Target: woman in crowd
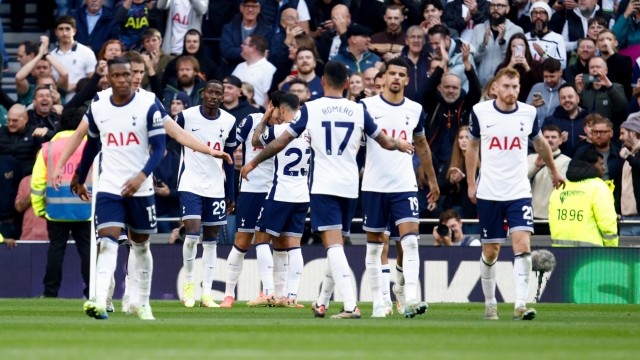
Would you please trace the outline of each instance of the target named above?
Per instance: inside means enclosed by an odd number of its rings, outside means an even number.
[[[364,96],[362,93],[364,89],[364,78],[363,74],[358,72],[354,72],[349,78],[349,87],[347,91],[347,95],[346,97],[348,100],[357,102]]]
[[[524,34],[520,33],[516,33],[510,38],[509,43],[504,60],[497,68],[495,73],[506,67],[511,67],[517,70],[520,75],[520,89],[518,101],[522,102],[526,102],[529,92],[534,85],[543,81],[541,66],[540,62],[534,60],[531,54],[527,40]]]
[[[254,99],[254,95],[255,91],[253,85],[247,82],[242,82],[242,91],[243,95],[247,97],[247,101],[254,107],[260,110],[259,111],[259,112],[263,113],[267,112],[265,108],[257,104],[255,100]]]
[[[466,177],[466,170],[465,157],[469,136],[469,126],[462,126],[458,131],[453,146],[452,153],[449,164],[442,168],[438,177],[438,184],[442,195],[445,195],[443,206],[443,211],[450,209],[454,209],[460,214],[463,219],[477,219],[477,210],[476,205],[469,200],[468,193],[468,187]],[[481,233],[478,224],[466,223],[463,229],[464,233],[475,234]]]
[[[487,82],[482,91],[480,101],[486,101],[493,100],[497,98],[497,95],[495,90],[493,87],[494,84],[496,79],[493,77]]]
[[[103,46],[99,52],[97,58],[99,60],[110,60],[116,57],[120,57],[124,51],[124,45],[118,40],[108,40]]]

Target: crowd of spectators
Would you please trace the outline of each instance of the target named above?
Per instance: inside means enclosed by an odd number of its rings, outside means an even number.
[[[421,217],[438,218],[443,212],[454,208],[465,220],[477,217],[475,207],[466,196],[464,154],[466,149],[470,113],[474,104],[496,98],[493,77],[501,68],[512,67],[521,74],[519,100],[537,108],[539,123],[561,169],[565,172],[569,161],[590,148],[604,156],[604,179],[610,183],[620,218],[639,219],[638,176],[640,128],[627,128],[621,135],[620,124],[640,108],[640,5],[637,1],[559,0],[145,0],[60,0],[39,2],[36,15],[43,32],[39,43],[26,41],[19,45],[17,61],[21,67],[15,76],[17,101],[0,88],[0,104],[7,109],[6,124],[0,127],[0,167],[3,192],[0,203],[0,230],[6,239],[47,236],[23,230],[30,207],[22,190],[42,145],[60,131],[65,109],[87,107],[96,92],[107,88],[105,61],[132,51],[139,52],[144,63],[134,66],[134,85],[155,93],[171,115],[199,103],[204,82],[216,78],[224,83],[223,109],[234,115],[239,122],[250,113],[264,111],[271,91],[280,89],[297,95],[302,103],[324,96],[321,79],[327,61],[341,61],[349,68],[349,86],[344,96],[354,101],[381,93],[383,85],[381,78],[385,60],[403,56],[411,66],[405,96],[422,104],[425,111],[425,127],[443,197],[437,204],[428,205],[421,196]],[[176,147],[169,146],[165,160],[156,172],[159,217],[177,217],[176,171],[179,155]],[[533,189],[535,218],[546,219],[551,188],[548,174],[537,154],[529,157],[529,176]],[[17,32],[23,27],[24,3],[11,1],[11,27]],[[416,174],[423,194],[428,191],[423,173],[416,161]],[[460,224],[466,234],[479,233],[472,223]],[[639,232],[639,226],[622,227],[622,234]],[[171,232],[178,224],[164,224],[159,231]]]

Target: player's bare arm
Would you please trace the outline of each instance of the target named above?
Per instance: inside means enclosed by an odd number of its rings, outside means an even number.
[[[465,160],[467,173],[468,193],[469,198],[472,202],[472,203],[476,204],[476,198],[477,186],[475,181],[476,177],[476,172],[479,159],[478,158],[479,144],[480,144],[479,140],[475,140],[470,138],[468,141],[467,150],[465,156]]]
[[[260,142],[260,137],[264,132],[273,113],[274,107],[272,103],[270,102],[261,120],[256,127],[251,142],[254,147],[262,147],[263,145],[261,141]]]
[[[404,140],[395,139],[387,135],[381,131],[374,139],[379,145],[385,149],[390,150],[396,150],[407,153],[412,155],[414,151],[414,148],[412,144]]]
[[[164,121],[164,128],[166,133],[182,145],[198,152],[212,156],[216,158],[222,159],[230,164],[232,163],[231,157],[223,151],[213,150],[199,140],[194,136],[180,127],[175,121]]]
[[[565,180],[561,173],[558,170],[555,164],[552,151],[547,141],[542,137],[537,138],[539,139],[533,140],[534,148],[536,152],[544,162],[548,168],[552,176],[553,186],[557,189],[565,185]]]
[[[286,131],[276,139],[267,145],[253,160],[242,167],[241,171],[241,175],[244,180],[249,181],[248,176],[249,172],[256,168],[260,163],[272,157],[285,148],[288,144],[292,142],[295,138],[292,134]]]
[[[430,190],[428,197],[428,203],[434,203],[439,199],[440,191],[437,182],[436,174],[433,165],[431,151],[427,141],[425,135],[420,135],[418,136],[414,136],[414,140],[416,151],[420,161],[421,167],[427,177]]]

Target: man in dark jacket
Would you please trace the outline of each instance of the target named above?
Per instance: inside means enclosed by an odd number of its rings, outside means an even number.
[[[552,115],[548,116],[543,122],[541,127],[552,125],[558,126],[562,131],[562,143],[560,146],[561,153],[569,157],[573,157],[577,145],[582,139],[586,139],[586,135],[584,131],[584,119],[589,113],[586,109],[582,109],[578,105],[580,101],[579,95],[573,86],[569,84],[563,84],[558,91],[560,105],[556,107]]]
[[[38,129],[34,135],[42,137],[46,141],[52,139],[54,135],[62,129],[61,119],[60,116],[53,111],[53,100],[51,96],[51,90],[47,87],[42,86],[37,88],[34,93],[33,110],[28,110],[28,124],[34,126]]]
[[[118,39],[118,28],[116,23],[114,23],[114,11],[110,8],[103,5],[103,1],[99,0],[87,0],[85,4],[78,9],[72,10],[70,14],[76,21],[76,33],[74,39],[78,42],[92,49],[96,56],[104,44],[109,40]]]
[[[223,81],[224,91],[222,109],[228,112],[236,118],[236,125],[250,114],[258,112],[260,111],[251,105],[247,100],[246,96],[243,95],[242,90],[242,81],[237,77],[232,75],[227,77]]]
[[[563,73],[563,77],[567,83],[575,86],[575,80],[577,75],[582,74],[589,74],[589,60],[595,56],[598,50],[596,40],[586,37],[578,41],[578,50],[577,48],[578,59],[575,64],[568,66]]]
[[[229,23],[222,27],[222,33],[220,43],[220,47],[222,55],[222,72],[223,76],[229,76],[238,64],[244,61],[241,55],[241,45],[248,36],[255,33],[264,37],[270,44],[273,33],[273,29],[268,26],[258,19],[261,11],[260,3],[255,0],[243,0],[240,6],[240,13]]]
[[[194,29],[192,29],[187,31],[184,40],[183,53],[172,60],[167,66],[162,77],[161,87],[164,88],[169,84],[178,80],[176,64],[179,59],[184,56],[190,55],[196,58],[200,68],[199,72],[203,75],[206,80],[211,80],[213,79],[222,80],[221,71],[216,63],[205,55],[204,48],[202,41],[202,36],[200,32]]]
[[[0,127],[0,154],[11,155],[21,163],[23,176],[31,175],[38,150],[40,149],[43,141],[43,137],[37,137],[32,134],[36,131],[36,127],[28,124],[28,120],[26,108],[20,104],[15,104],[9,110],[7,118],[8,121],[7,126]]]
[[[431,47],[425,42],[425,32],[420,26],[414,25],[409,28],[406,33],[406,45],[401,52],[401,57],[405,58],[410,65],[409,74],[410,83],[405,88],[405,97],[415,101],[419,101],[418,96],[418,91],[424,87],[429,76],[429,57],[431,53]]]
[[[166,109],[171,107],[171,102],[174,98],[174,94],[183,91],[189,94],[192,106],[201,105],[201,93],[206,82],[201,77],[197,75],[200,71],[198,62],[193,56],[181,56],[176,63],[176,68],[178,77],[177,81],[168,84],[163,93],[163,103]]]
[[[572,10],[558,11],[553,15],[549,24],[550,30],[563,35],[565,42],[565,47],[567,52],[574,51],[577,47],[577,43],[579,39],[587,37],[586,30],[586,25],[588,20],[594,17],[601,17],[605,19],[608,27],[612,27],[612,14],[602,10],[598,4],[598,0],[588,0],[579,4]]]
[[[452,74],[444,74],[448,63],[443,60],[431,75],[425,86],[421,102],[427,115],[425,121],[426,136],[434,157],[434,167],[438,169],[448,162],[456,135],[459,128],[469,124],[469,115],[473,106],[480,100],[481,92],[481,86],[469,58],[468,48],[462,57],[465,68],[465,73],[469,81],[469,90],[467,94],[462,88],[460,78]]]
[[[583,81],[587,75],[578,75],[576,78],[576,88],[580,94],[580,105],[591,112],[595,112],[608,119],[616,123],[616,135],[619,134],[618,128],[621,121],[625,118],[627,105],[627,100],[625,96],[623,86],[617,83],[613,83],[608,77],[608,68],[604,59],[600,57],[595,57],[589,61],[589,74],[596,76],[597,81],[589,83]]]
[[[347,6],[340,4],[333,7],[331,11],[331,16],[332,28],[324,32],[317,41],[318,52],[321,58],[325,63],[333,59],[340,51],[344,47],[348,46],[348,35],[347,31],[349,26],[352,22],[352,17]]]
[[[578,148],[573,158],[578,158],[582,153],[588,149],[594,149],[602,155],[605,163],[604,174],[601,178],[608,182],[613,181],[614,189],[614,196],[616,212],[620,214],[621,209],[622,171],[625,160],[620,157],[621,146],[616,143],[611,141],[613,134],[613,125],[611,121],[603,117],[597,117],[593,119],[592,134],[592,143]]]

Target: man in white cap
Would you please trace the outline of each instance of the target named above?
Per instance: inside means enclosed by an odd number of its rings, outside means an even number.
[[[530,15],[533,28],[529,33],[525,34],[529,44],[531,53],[535,60],[543,61],[549,58],[554,58],[560,61],[563,71],[566,67],[566,54],[564,38],[558,33],[549,30],[548,25],[552,15],[552,11],[548,4],[543,1],[539,1],[532,4],[530,8]]]

